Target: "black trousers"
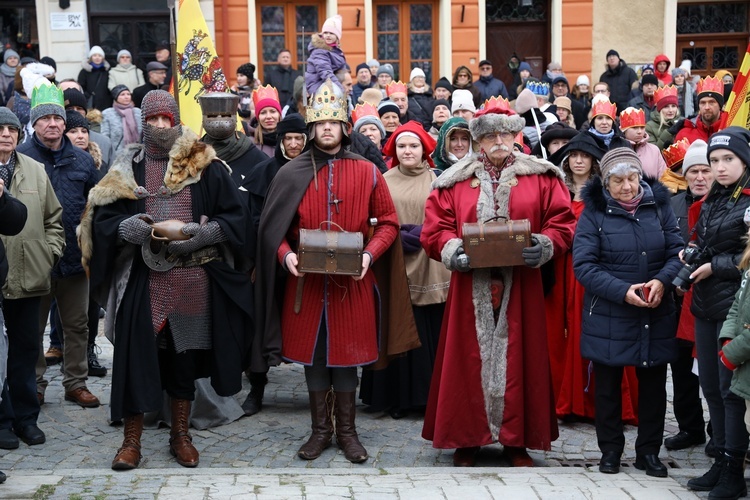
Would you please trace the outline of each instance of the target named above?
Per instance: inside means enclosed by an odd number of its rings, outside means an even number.
[[[195,400],[195,381],[199,376],[199,368],[207,366],[211,363],[211,350],[188,350],[181,353],[176,353],[170,331],[166,329],[166,348],[159,348],[159,364],[162,387],[172,399],[179,399],[191,401]]]
[[[705,435],[705,423],[703,415],[703,409],[699,393],[699,378],[692,372],[693,360],[693,343],[682,339],[678,339],[678,359],[670,365],[673,383],[673,404],[675,416],[680,430],[695,435]]]
[[[662,444],[666,409],[666,365],[647,368],[636,367],[639,388],[638,409],[639,422],[635,450],[637,455],[658,454]],[[623,452],[625,442],[622,418],[622,399],[621,386],[623,374],[623,366],[613,367],[593,362],[595,378],[595,425],[599,447],[602,452]]]

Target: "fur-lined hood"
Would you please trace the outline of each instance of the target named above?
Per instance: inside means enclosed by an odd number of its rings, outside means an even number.
[[[584,202],[586,209],[591,208],[598,211],[604,212],[610,202],[618,203],[606,193],[600,176],[595,176],[587,182],[581,192],[581,197]],[[671,206],[671,195],[668,189],[660,182],[656,179],[648,177],[643,177],[640,183],[641,188],[645,190],[644,197],[642,202],[652,201],[662,208],[666,209]]]
[[[456,163],[440,175],[433,183],[433,189],[439,189],[451,187],[456,184],[476,176],[475,173],[485,168],[483,162],[474,158],[464,158]],[[564,181],[564,176],[561,170],[553,164],[547,161],[525,154],[514,152],[515,159],[512,165],[507,169],[511,169],[516,176],[537,175],[550,174]]]
[[[320,35],[316,33],[311,36],[311,42],[309,43],[308,50],[319,49],[330,51],[340,48],[337,46],[329,46],[323,39]]]
[[[90,141],[88,147],[88,152],[92,157],[94,161],[94,164],[97,170],[100,170],[102,165],[103,159],[101,149],[98,144],[94,143],[95,142]]]

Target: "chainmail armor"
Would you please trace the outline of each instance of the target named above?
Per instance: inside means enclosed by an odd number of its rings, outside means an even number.
[[[122,221],[118,227],[118,237],[122,240],[138,245],[139,245],[146,241],[150,238],[152,231],[151,227],[144,221],[140,217],[140,213]]]

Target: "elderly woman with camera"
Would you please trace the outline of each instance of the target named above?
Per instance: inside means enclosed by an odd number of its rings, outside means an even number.
[[[711,136],[708,147],[709,164],[714,175],[714,183],[703,201],[694,203],[690,208],[689,219],[691,224],[697,220],[691,233],[694,246],[684,251],[682,256],[685,266],[675,283],[684,289],[694,284],[691,311],[695,317],[695,334],[700,384],[708,406],[717,453],[711,469],[701,477],[688,481],[688,488],[699,491],[710,491],[709,498],[736,498],[746,495],[747,490],[743,474],[744,459],[748,446],[748,433],[744,423],[745,404],[743,399],[729,391],[732,371],[719,362],[719,334],[741,282],[741,272],[738,267],[745,246],[746,224],[743,220],[750,205],[750,146],[750,132],[740,127],[730,127]]]
[[[599,469],[602,473],[618,473],[625,442],[623,431],[621,384],[624,366],[634,366],[639,383],[638,434],[635,445],[636,467],[655,477],[667,477],[667,469],[658,458],[663,436],[666,407],[666,365],[676,357],[676,314],[671,294],[666,293],[681,266],[678,255],[683,243],[670,202],[669,191],[657,181],[643,178],[642,165],[636,153],[628,148],[615,148],[604,155],[600,163],[601,177],[594,177],[585,187],[582,194],[585,206],[577,227],[573,249],[574,274],[585,290],[581,342],[581,356],[593,362],[595,381],[595,424],[598,442],[602,454]]]

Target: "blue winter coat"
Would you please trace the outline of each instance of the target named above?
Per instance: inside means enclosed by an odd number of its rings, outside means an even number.
[[[634,215],[629,214],[604,190],[600,177],[594,177],[582,191],[585,208],[578,223],[573,246],[573,263],[575,275],[585,289],[581,344],[581,354],[584,358],[610,366],[624,366],[651,367],[665,364],[673,360],[676,354],[676,321],[675,308],[670,291],[672,281],[681,267],[678,255],[684,244],[670,202],[669,191],[657,181],[640,181],[644,196]],[[625,302],[626,293],[632,284],[647,282],[655,278],[662,282],[665,288],[661,303],[656,309],[636,307]]]

